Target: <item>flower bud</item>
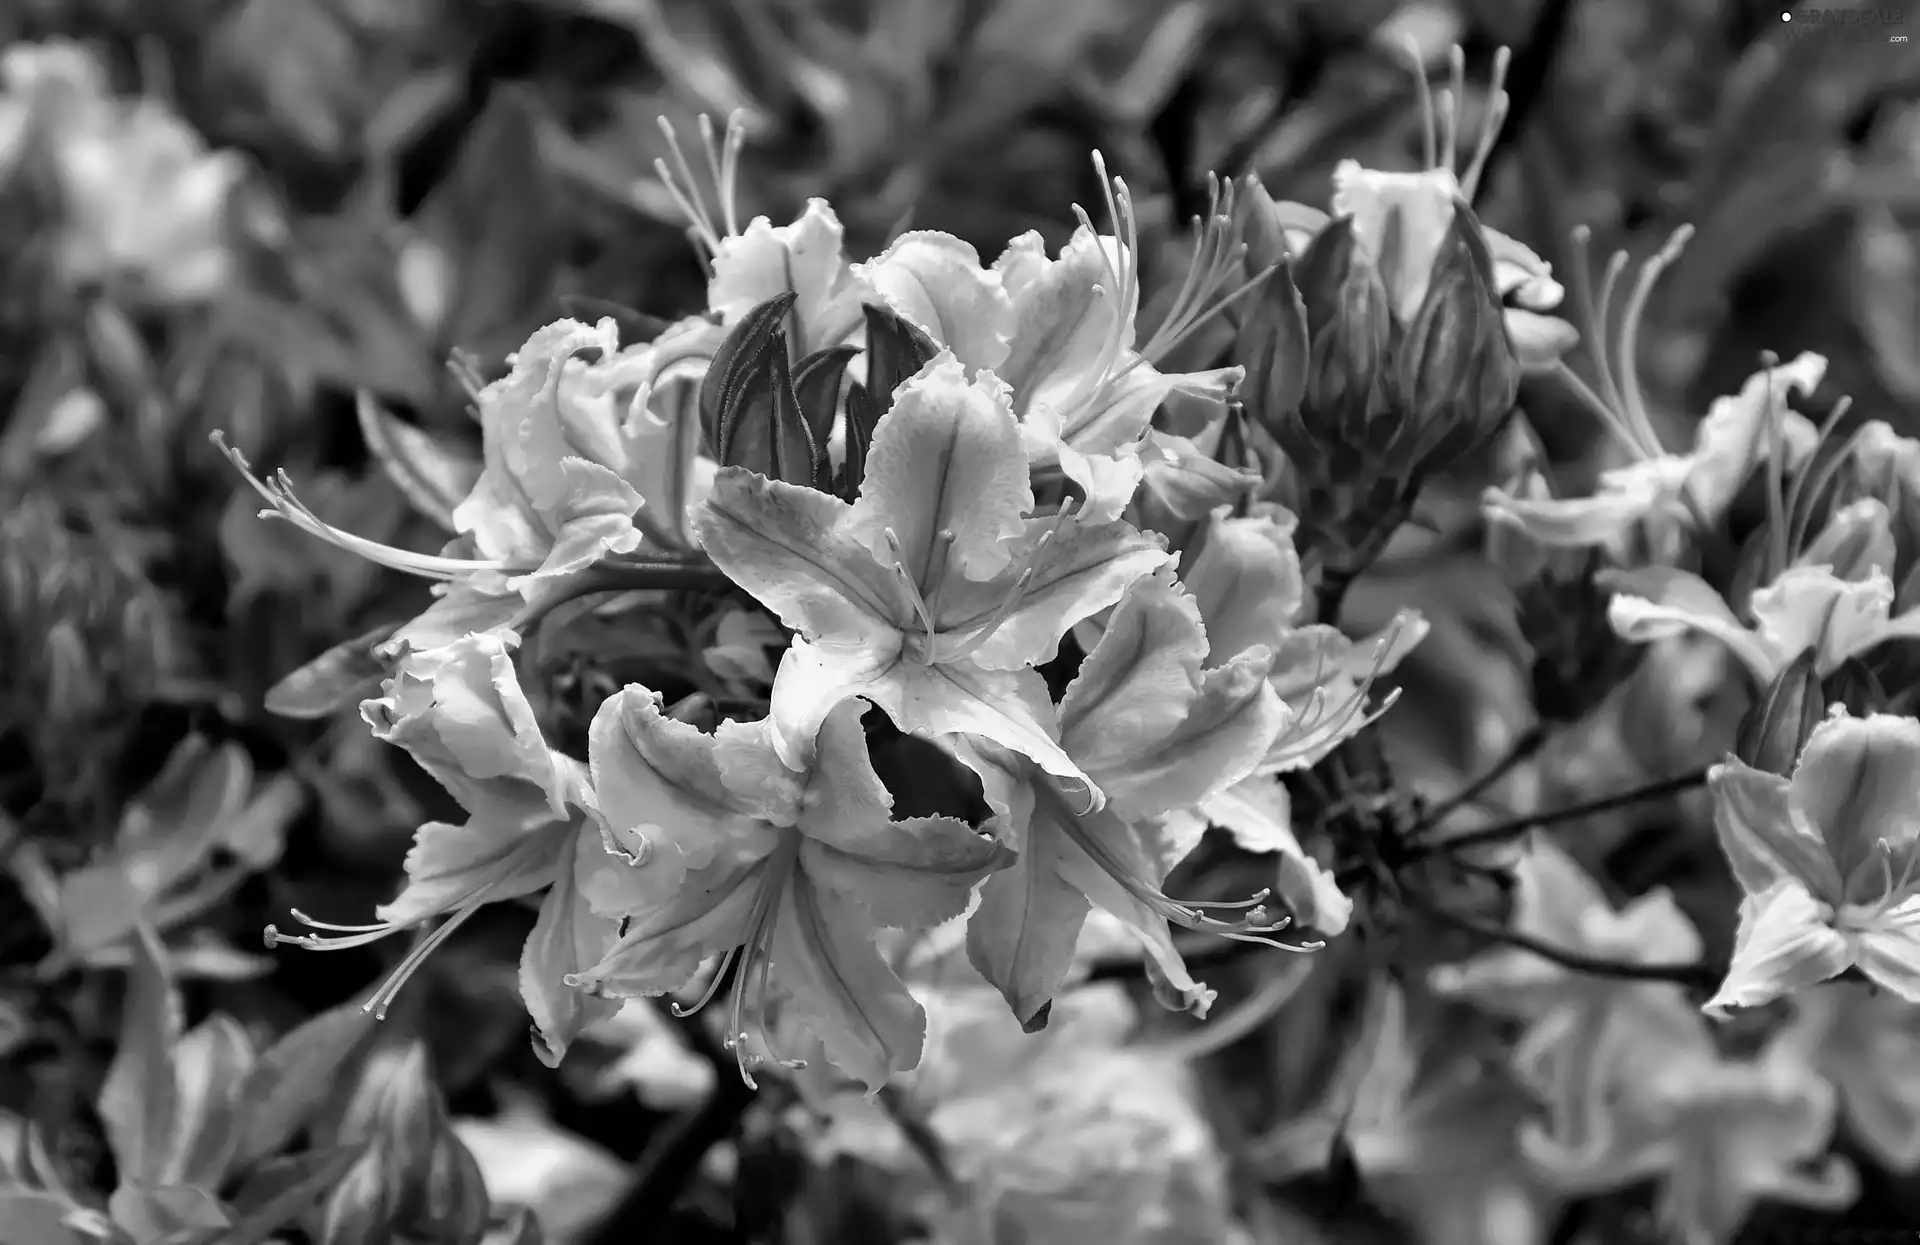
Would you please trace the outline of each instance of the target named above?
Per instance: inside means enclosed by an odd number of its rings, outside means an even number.
[[[1391,347],[1393,323],[1386,290],[1377,270],[1355,239],[1351,220],[1335,220],[1317,237],[1301,262],[1298,285],[1308,323],[1310,344],[1302,414],[1307,435],[1324,442],[1352,441],[1365,438],[1369,418],[1375,411],[1382,375]]]
[[[428,1176],[410,1238],[429,1245],[477,1245],[486,1235],[491,1215],[491,1201],[482,1171],[473,1155],[450,1127],[443,1129],[434,1148]]]
[[[1444,244],[1433,265],[1424,298],[1397,348],[1393,377],[1396,403],[1401,407],[1415,438],[1409,454],[1418,475],[1444,468],[1488,435],[1509,413],[1517,396],[1520,368],[1505,329],[1501,305],[1495,291],[1492,261],[1476,220],[1465,204],[1458,204]]]
[[[1249,305],[1240,328],[1234,356],[1247,370],[1241,398],[1249,414],[1271,434],[1297,411],[1305,390],[1309,356],[1306,310],[1285,261],[1267,276]]]
[[[1821,683],[1825,699],[1824,709],[1833,705],[1844,705],[1852,716],[1863,717],[1888,711],[1891,698],[1880,680],[1868,666],[1856,656],[1848,659]]]
[[[379,1245],[392,1239],[396,1225],[395,1185],[386,1172],[390,1154],[386,1146],[375,1143],[358,1159],[326,1198],[318,1214],[318,1231],[312,1234],[319,1245]]]
[[[1279,208],[1255,174],[1248,174],[1236,185],[1233,203],[1233,227],[1235,235],[1245,248],[1244,261],[1248,276],[1252,277],[1287,259],[1291,249],[1280,221]]]
[[[1815,667],[1816,652],[1809,648],[1779,673],[1763,694],[1749,709],[1738,727],[1734,752],[1737,758],[1754,768],[1781,775],[1790,774],[1809,736],[1824,718],[1828,701]]]

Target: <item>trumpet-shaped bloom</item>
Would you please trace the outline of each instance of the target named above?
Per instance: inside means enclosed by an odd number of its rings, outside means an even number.
[[[573,593],[591,570],[608,561],[665,557],[676,562],[687,545],[686,510],[710,480],[712,466],[697,459],[699,426],[690,397],[683,339],[700,331],[700,322],[671,329],[656,342],[620,352],[615,321],[606,318],[593,327],[566,319],[537,330],[511,359],[511,372],[478,393],[477,402],[483,435],[484,466],[470,493],[452,510],[457,536],[437,557],[385,546],[334,528],[298,501],[284,472],[263,484],[235,450],[227,454],[278,516],[320,539],[393,569],[441,581],[439,601],[393,636],[390,649],[431,647],[471,632],[506,626]]]
[[[1602,1055],[1620,1025],[1647,1032],[1692,1030],[1704,1042],[1704,1028],[1678,986],[1577,973],[1531,951],[1502,947],[1433,971],[1429,984],[1440,993],[1460,997],[1527,1025],[1513,1052],[1513,1066],[1522,1081],[1544,1096],[1557,1121],[1565,1121],[1604,1070]],[[1516,868],[1517,895],[1512,924],[1514,931],[1568,952],[1621,963],[1689,963],[1702,954],[1700,937],[1664,888],[1653,890],[1616,911],[1587,872],[1552,840],[1539,839]]]
[[[1249,1143],[1246,1161],[1268,1180],[1284,1181],[1324,1169],[1336,1144],[1343,1142],[1369,1193],[1402,1218],[1414,1238],[1428,1245],[1529,1245],[1542,1239],[1556,1200],[1520,1159],[1515,1129],[1533,1105],[1520,1085],[1471,1056],[1432,1057],[1433,1044],[1408,1023],[1404,993],[1392,980],[1375,980],[1359,1035],[1349,1044],[1319,1105]]]
[[[774,228],[767,217],[755,217],[743,232],[720,238],[714,254],[708,292],[709,309],[726,325],[734,324],[751,309],[789,290],[798,295],[788,321],[789,349],[795,359],[846,342],[863,323],[862,303],[876,296],[856,275],[844,252],[842,225],[826,200],[813,197],[794,223]]]
[[[899,389],[873,435],[861,496],[853,503],[732,468],[721,471],[695,525],[713,562],[799,634],[777,671],[771,711],[775,741],[788,765],[802,767],[817,725],[840,699],[855,694],[877,703],[904,731],[974,734],[1026,756],[1062,778],[1080,779],[1080,770],[1057,743],[1053,708],[1042,679],[1029,668],[1050,658],[1072,625],[1117,601],[1127,584],[1170,560],[1159,541],[1123,522],[1081,523],[1071,509],[1036,517],[1029,473],[1006,388],[989,374],[969,381],[951,353],[944,353]]]
[[[1791,392],[1811,393],[1825,376],[1826,359],[1805,352],[1791,362],[1754,374],[1736,396],[1717,398],[1697,428],[1693,450],[1683,454],[1640,451],[1637,461],[1602,473],[1599,490],[1590,497],[1561,499],[1516,497],[1501,489],[1489,489],[1482,498],[1488,520],[1517,526],[1537,542],[1548,547],[1606,547],[1624,552],[1636,535],[1644,537],[1660,560],[1668,560],[1680,534],[1697,522],[1717,524],[1756,468],[1770,457],[1776,434],[1782,451],[1782,471],[1796,471],[1812,453],[1820,438],[1812,423],[1785,405]]]
[[[1616,1028],[1610,1077],[1594,1087],[1585,1127],[1572,1137],[1550,1133],[1529,1120],[1519,1133],[1522,1152],[1545,1179],[1568,1194],[1593,1195],[1651,1178],[1659,1182],[1654,1212],[1676,1240],[1711,1245],[1730,1243],[1755,1205],[1767,1200],[1829,1210],[1843,1209],[1859,1195],[1856,1174],[1843,1159],[1826,1155],[1837,1108],[1833,1088],[1795,1059],[1730,1060],[1719,1056],[1709,1044],[1679,1049],[1664,1038]]]
[[[1843,579],[1826,566],[1794,566],[1752,596],[1748,608],[1755,624],[1746,626],[1712,587],[1692,573],[1659,567],[1603,572],[1600,583],[1617,591],[1608,604],[1608,618],[1618,636],[1633,643],[1648,643],[1694,631],[1724,642],[1763,688],[1804,651],[1814,650],[1816,671],[1823,677],[1890,640],[1920,638],[1920,608],[1893,615],[1895,591],[1885,571],[1876,567],[1859,580]]]
[[[1731,758],[1713,769],[1710,778],[1719,840],[1744,895],[1734,955],[1725,981],[1706,1007],[1711,1014],[1755,1006],[1830,978],[1856,965],[1868,978],[1911,1002],[1920,1002],[1920,721],[1878,714],[1856,719],[1840,708],[1813,731],[1790,778],[1759,771]]]
[[[892,798],[873,771],[860,721],[865,706],[845,699],[824,717],[807,767],[796,772],[780,762],[768,722],[724,723],[711,735],[665,717],[649,690],[633,685],[603,703],[590,730],[591,773],[616,852],[604,857],[582,888],[596,911],[621,922],[619,939],[599,962],[570,975],[569,983],[595,994],[662,994],[686,986],[706,958],[724,955],[734,971],[728,1033],[744,1074],[754,1058],[780,1059],[765,1028],[769,993],[781,993],[834,1064],[876,1090],[895,1074],[919,1063],[926,1024],[921,1008],[873,946],[875,927],[921,929],[961,915],[977,882],[1007,861],[1004,849],[955,820],[938,817],[891,820]],[[709,998],[727,978],[724,964],[709,990]]]
[[[293,914],[320,934],[284,935],[269,926],[268,939],[320,951],[360,946],[443,915],[450,917],[412,951],[368,1004],[381,1011],[428,955],[481,906],[548,890],[522,966],[522,987],[536,1023],[542,1057],[555,1063],[569,1040],[594,1014],[558,992],[561,976],[579,958],[595,959],[614,930],[574,900],[576,861],[604,853],[595,824],[595,801],[584,766],[546,746],[513,671],[511,633],[478,633],[416,657],[361,708],[377,737],[402,746],[468,810],[464,825],[433,822],[420,826],[405,864],[408,882],[396,899],[376,910],[376,923],[358,926],[331,925]]]
[[[1083,490],[1090,520],[1118,518],[1142,478],[1138,446],[1159,406],[1175,391],[1218,401],[1230,395],[1244,373],[1237,367],[1190,373],[1161,373],[1153,363],[1220,304],[1214,298],[1226,266],[1205,246],[1186,291],[1150,342],[1135,341],[1140,299],[1137,228],[1125,185],[1115,180],[1106,191],[1115,234],[1098,235],[1087,220],[1052,260],[1037,232],[1016,237],[988,270],[970,245],[949,235],[927,231],[903,234],[885,253],[854,271],[898,313],[917,324],[972,372],[990,371],[1008,384],[1027,456],[1036,469],[1056,468]]]
[[[1188,810],[1251,772],[1284,722],[1285,710],[1266,682],[1267,652],[1254,648],[1211,670],[1202,668],[1208,644],[1196,604],[1162,575],[1135,582],[1060,703],[1061,745],[1078,768],[1108,797],[1104,807],[1094,807],[1088,791],[1003,748],[960,744],[957,754],[979,774],[1019,859],[989,882],[967,927],[969,956],[1025,1024],[1044,1023],[1044,1011],[1067,974],[1091,903],[1128,923],[1187,1006],[1203,1014],[1212,994],[1192,978],[1170,937],[1169,922],[1236,936],[1259,937],[1285,927],[1252,904],[1224,906],[1253,909],[1240,921],[1223,921],[1204,914],[1205,905],[1172,901],[1159,889],[1163,878],[1196,839],[1172,835],[1169,815]]]
[[[1795,998],[1796,1015],[1769,1047],[1769,1057],[1803,1060],[1835,1086],[1847,1127],[1877,1161],[1892,1171],[1906,1174],[1920,1169],[1920,1011],[1905,999],[1861,983],[1834,982],[1800,992]]]

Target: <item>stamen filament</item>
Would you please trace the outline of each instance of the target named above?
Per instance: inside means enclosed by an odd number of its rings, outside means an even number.
[[[1444,167],[1447,171],[1458,173],[1458,143],[1460,128],[1460,118],[1455,108],[1449,108],[1445,118]],[[1453,102],[1464,100],[1466,91],[1464,49],[1456,43],[1449,47],[1449,87]]]
[[[1693,234],[1692,224],[1682,224],[1674,232],[1663,247],[1642,269],[1623,314],[1620,341],[1620,360],[1622,392],[1630,419],[1649,445],[1658,445],[1659,441],[1640,389],[1638,373],[1638,332],[1654,285],[1665,270],[1675,262]]]
[[[727,949],[699,998],[691,1006],[684,1006],[676,1001],[670,1004],[670,1013],[677,1018],[684,1019],[693,1017],[709,1005],[727,982],[729,971],[736,962],[741,948],[735,947]]]
[[[1511,50],[1504,45],[1496,49],[1488,92],[1488,115],[1483,124],[1473,159],[1460,180],[1464,198],[1471,202],[1476,194],[1479,182],[1506,121],[1510,107],[1510,98],[1503,87],[1511,61]]]
[[[657,124],[668,145],[674,168],[683,180],[684,189],[676,185],[664,159],[656,159],[656,171],[710,254],[717,253],[721,239],[672,123],[663,116],[657,118]]]
[[[1421,119],[1423,168],[1430,170],[1436,168],[1439,152],[1432,97],[1427,75],[1425,61],[1418,44],[1410,34],[1403,36],[1402,44],[1410,59],[1415,73],[1416,89]]]

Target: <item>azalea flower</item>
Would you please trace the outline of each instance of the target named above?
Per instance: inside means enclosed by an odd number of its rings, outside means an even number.
[[[1750,1061],[1723,1058],[1709,1045],[1678,1049],[1663,1039],[1633,1041],[1631,1029],[1620,1029],[1613,1075],[1594,1091],[1587,1117],[1593,1126],[1573,1139],[1556,1136],[1529,1120],[1518,1134],[1523,1155],[1552,1186],[1575,1196],[1606,1192],[1650,1178],[1659,1182],[1654,1211],[1662,1224],[1686,1245],[1725,1245],[1733,1240],[1754,1206],[1764,1200],[1834,1211],[1850,1205],[1859,1193],[1856,1175],[1846,1160],[1826,1154],[1835,1120],[1835,1091],[1797,1061],[1764,1058]]]
[[[698,423],[685,401],[685,362],[662,362],[673,338],[621,352],[611,317],[592,327],[566,319],[537,330],[510,360],[511,373],[477,393],[486,464],[468,496],[452,512],[458,536],[437,556],[377,544],[332,527],[297,499],[284,472],[268,484],[256,478],[238,451],[225,452],[272,508],[262,515],[281,518],[324,541],[390,568],[441,582],[439,601],[393,636],[386,649],[427,648],[473,631],[523,627],[529,619],[595,583],[590,573],[610,565],[652,570],[686,566],[684,512],[711,477],[712,464],[696,460]],[[666,415],[653,410],[657,384]]]
[[[203,138],[166,105],[156,99],[119,99],[110,94],[104,69],[86,49],[66,41],[12,44],[0,58],[0,175],[37,139],[44,152],[60,194],[62,218],[55,259],[64,278],[73,283],[108,282],[129,285],[134,293],[164,303],[195,303],[216,294],[229,279],[233,260],[224,225],[227,202],[244,174],[244,159],[232,151],[209,151]]]
[[[1142,466],[1136,450],[1156,411],[1175,391],[1218,402],[1230,395],[1244,373],[1239,366],[1191,373],[1160,373],[1153,364],[1240,290],[1217,298],[1228,268],[1224,228],[1210,227],[1179,300],[1147,343],[1135,342],[1140,298],[1137,225],[1129,192],[1119,178],[1109,180],[1099,154],[1094,155],[1114,233],[1102,235],[1081,211],[1081,226],[1053,260],[1037,232],[1016,237],[988,270],[972,246],[948,234],[921,230],[901,235],[880,256],[853,271],[891,307],[953,353],[972,375],[988,371],[1008,384],[1027,456],[1035,470],[1057,469],[1082,489],[1090,521],[1117,519],[1141,480]]]
[[[1007,862],[1004,849],[949,817],[890,819],[892,798],[873,771],[860,721],[866,706],[844,699],[825,715],[807,765],[797,772],[781,762],[769,722],[723,723],[711,736],[661,714],[658,694],[633,684],[603,703],[590,729],[591,772],[615,851],[581,885],[596,912],[620,921],[619,938],[600,961],[569,975],[567,983],[591,993],[627,997],[685,988],[708,957],[726,957],[696,1011],[731,977],[733,994],[726,1029],[744,1078],[752,1085],[749,1063],[762,1057],[783,1061],[766,1031],[769,994],[782,994],[831,1062],[876,1091],[893,1075],[918,1065],[924,1036],[923,1010],[874,948],[874,927],[921,929],[961,915],[978,881]]]
[[[1863,562],[1870,568],[1857,578],[1845,578],[1826,565],[1798,565],[1788,568],[1774,582],[1754,592],[1746,608],[1754,625],[1745,625],[1712,587],[1693,573],[1658,567],[1600,573],[1598,583],[1616,592],[1608,604],[1608,618],[1616,633],[1628,642],[1647,643],[1695,632],[1720,640],[1764,688],[1797,657],[1812,649],[1817,674],[1827,677],[1853,658],[1863,656],[1890,640],[1920,638],[1920,609],[1910,608],[1895,615],[1895,590],[1882,564],[1867,559],[1890,556],[1890,545],[1882,555],[1868,552],[1848,569],[1858,572]],[[1884,528],[1884,507],[1870,500],[1857,505],[1879,511]]]
[[[1602,472],[1598,491],[1590,497],[1561,499],[1515,496],[1501,489],[1489,489],[1482,498],[1488,520],[1517,527],[1538,543],[1550,547],[1605,547],[1624,557],[1638,541],[1657,562],[1671,562],[1686,529],[1717,525],[1758,466],[1778,454],[1777,469],[1784,473],[1800,470],[1817,446],[1820,435],[1808,419],[1786,408],[1789,394],[1814,392],[1825,375],[1826,359],[1805,352],[1789,363],[1765,369],[1749,378],[1737,396],[1716,399],[1696,429],[1693,449],[1683,454],[1665,451],[1654,433],[1629,371],[1624,392],[1606,375],[1605,386],[1617,395],[1610,402],[1588,392],[1633,455],[1632,463]],[[1664,255],[1651,266],[1656,270],[1671,258]],[[1630,333],[1621,353],[1634,349]]]
[[[1893,1172],[1908,1173],[1920,1168],[1920,1009],[1896,995],[1860,983],[1834,982],[1801,991],[1795,997],[1795,1018],[1772,1040],[1769,1056],[1804,1061],[1836,1087],[1847,1128],[1879,1162]]]
[[[515,675],[511,653],[518,641],[509,633],[475,634],[420,655],[384,684],[384,695],[361,706],[377,737],[403,747],[468,810],[468,820],[460,826],[433,821],[419,827],[405,863],[408,882],[396,899],[378,908],[372,925],[346,926],[316,921],[296,911],[295,918],[318,933],[288,935],[268,927],[268,944],[287,943],[315,951],[360,947],[443,915],[449,918],[414,948],[366,1005],[379,1015],[428,956],[482,906],[547,890],[520,968],[523,995],[536,1025],[536,1052],[556,1065],[570,1040],[587,1024],[611,1012],[611,1006],[564,989],[563,976],[598,959],[613,936],[615,926],[578,902],[577,875],[605,853],[597,824],[597,804],[584,766],[547,746]]]
[[[1490,116],[1463,172],[1456,172],[1460,121],[1457,110],[1465,97],[1464,62],[1459,48],[1453,50],[1454,85],[1437,119],[1423,64],[1416,65],[1423,118],[1426,122],[1424,168],[1416,173],[1369,170],[1350,158],[1336,165],[1331,215],[1297,203],[1270,204],[1272,217],[1296,255],[1335,218],[1351,217],[1361,246],[1381,265],[1394,315],[1409,324],[1425,299],[1433,271],[1453,222],[1456,203],[1472,203],[1487,159],[1505,119],[1509,100],[1502,86],[1509,58],[1505,47],[1497,55],[1489,91]],[[1551,276],[1551,266],[1520,242],[1482,224],[1481,231],[1492,259],[1496,296],[1508,303],[1502,315],[1509,339],[1523,369],[1536,370],[1552,367],[1579,337],[1571,325],[1548,314],[1560,305],[1565,291]]]
[[[722,469],[695,522],[702,546],[717,566],[799,634],[778,668],[770,710],[775,743],[787,764],[802,769],[817,724],[844,697],[857,694],[877,704],[905,731],[975,734],[1028,757],[1063,779],[1084,777],[1056,740],[1053,705],[1034,666],[1051,658],[1072,625],[1117,601],[1127,584],[1169,561],[1159,540],[1122,522],[1082,523],[1070,503],[1053,515],[1035,516],[1030,476],[1006,386],[987,374],[970,380],[950,352],[944,352],[898,391],[874,432],[861,493],[854,503],[733,468]]]
[[[1248,1143],[1246,1161],[1268,1181],[1285,1181],[1323,1170],[1337,1144],[1345,1146],[1370,1195],[1398,1216],[1423,1245],[1537,1245],[1550,1225],[1557,1200],[1520,1158],[1515,1130],[1531,1109],[1527,1095],[1509,1078],[1449,1044],[1447,1058],[1434,1058],[1439,1044],[1418,1039],[1408,1021],[1405,996],[1398,985],[1382,977],[1371,986],[1361,1027],[1317,1106]]]
[[[1429,983],[1439,993],[1463,998],[1526,1025],[1511,1058],[1520,1080],[1545,1096],[1559,1121],[1568,1119],[1596,1076],[1604,1072],[1603,1054],[1622,1025],[1644,1033],[1677,1033],[1676,1042],[1690,1041],[1689,1028],[1706,1035],[1679,986],[1579,973],[1526,949],[1502,947],[1433,971]],[[1511,926],[1516,933],[1574,954],[1611,962],[1635,964],[1692,963],[1703,953],[1699,935],[1665,888],[1655,888],[1617,911],[1588,873],[1553,840],[1539,837],[1515,868],[1516,896]]]
[[[1840,706],[1812,733],[1790,778],[1756,770],[1731,757],[1710,773],[1717,834],[1744,896],[1733,958],[1726,978],[1706,1009],[1721,1016],[1731,1008],[1756,1006],[1858,967],[1866,977],[1910,1002],[1920,1002],[1920,721],[1878,714],[1855,719]]]
[[[1300,923],[1330,937],[1345,930],[1353,906],[1328,870],[1302,847],[1292,827],[1290,798],[1278,775],[1311,767],[1376,720],[1392,704],[1393,696],[1370,710],[1368,697],[1375,678],[1394,669],[1426,634],[1428,624],[1416,610],[1401,610],[1379,634],[1357,641],[1331,625],[1300,621],[1307,610],[1302,569],[1293,542],[1294,516],[1278,506],[1261,505],[1239,518],[1223,507],[1215,512],[1184,556],[1185,581],[1204,621],[1210,660],[1258,646],[1274,654],[1267,678],[1288,711],[1286,721],[1252,775],[1201,800],[1199,810],[1213,823],[1227,828],[1245,850],[1276,853],[1279,863],[1279,891]]]
[[[1208,643],[1195,602],[1172,584],[1170,571],[1134,583],[1060,702],[1060,745],[1086,779],[1106,795],[1105,807],[1095,806],[1085,786],[1062,779],[1007,749],[961,741],[954,752],[980,776],[1016,862],[983,887],[980,906],[968,919],[970,960],[1002,993],[1023,1025],[1045,1024],[1045,1009],[1068,974],[1091,903],[1131,925],[1162,975],[1188,1008],[1203,1014],[1213,995],[1191,977],[1170,936],[1169,924],[1263,941],[1288,922],[1270,922],[1257,903],[1216,906],[1252,910],[1233,922],[1205,914],[1208,906],[1169,899],[1159,888],[1166,873],[1196,842],[1205,825],[1175,816],[1239,780],[1261,761],[1286,714],[1266,680],[1268,653],[1251,649],[1209,670],[1203,666]]]

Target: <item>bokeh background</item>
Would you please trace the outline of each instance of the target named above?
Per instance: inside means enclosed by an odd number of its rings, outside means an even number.
[[[1641,377],[1663,415],[1680,420],[1751,374],[1761,351],[1825,353],[1832,363],[1815,408],[1838,398],[1920,436],[1920,46],[1807,31],[1771,5],[1700,0],[131,0],[15,0],[0,7],[0,854],[0,1109],[36,1124],[58,1169],[83,1186],[108,1170],[92,1103],[116,1037],[112,944],[136,910],[159,920],[188,980],[188,1004],[277,1030],[353,998],[392,960],[383,950],[261,954],[258,931],[290,909],[357,914],[391,895],[414,826],[447,811],[445,794],[354,718],[300,722],[266,712],[267,688],[329,645],[421,608],[425,587],[254,517],[260,504],[207,439],[217,429],[256,463],[287,467],[316,512],[373,539],[427,549],[439,539],[372,455],[368,437],[417,429],[478,444],[459,374],[491,376],[530,330],[570,309],[675,318],[703,305],[703,276],[653,162],[668,153],[656,120],[742,115],[750,137],[739,198],[748,212],[786,221],[812,196],[830,198],[859,257],[904,228],[948,229],[989,253],[1027,228],[1064,242],[1076,203],[1098,202],[1092,148],[1135,189],[1153,271],[1179,273],[1180,223],[1208,206],[1208,175],[1257,172],[1274,198],[1323,204],[1336,160],[1412,168],[1420,132],[1406,44],[1437,70],[1456,41],[1476,76],[1508,45],[1512,110],[1477,206],[1485,219],[1570,272],[1575,225],[1591,229],[1594,253],[1647,258],[1684,222],[1697,233],[1646,312]],[[829,1181],[772,1132],[708,1144],[734,1087],[657,1016],[628,1015],[554,1072],[531,1057],[513,969],[532,911],[490,908],[430,963],[395,1019],[425,1037],[435,1080],[499,1201],[543,1204],[548,1240],[629,1240],[670,1208],[644,1202],[590,1227],[676,1153],[692,1153],[673,1240],[753,1240],[798,1218],[822,1241],[890,1241],[884,1173],[849,1162]],[[1496,627],[1488,574],[1434,574],[1440,543],[1420,548],[1418,575],[1391,559],[1354,596],[1358,618],[1414,598],[1437,620],[1389,728],[1409,772],[1444,788],[1500,747],[1521,686]],[[629,653],[541,651],[541,674],[590,709],[650,641],[635,635]],[[1594,450],[1593,424],[1552,391],[1521,400],[1572,479]],[[1333,1195],[1271,1240],[1370,1240]],[[103,927],[79,930],[62,880],[104,869]],[[1238,1076],[1311,1081],[1315,1035],[1291,1033],[1292,1063]],[[1459,487],[1458,548],[1474,548],[1471,479]],[[393,419],[371,427],[356,409],[363,392]]]

